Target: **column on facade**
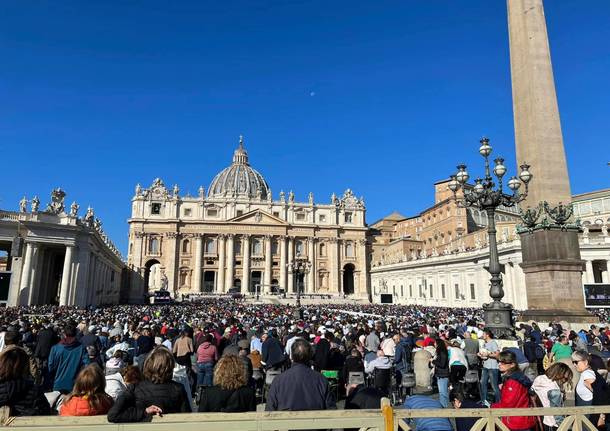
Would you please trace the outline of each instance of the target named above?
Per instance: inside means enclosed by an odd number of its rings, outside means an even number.
[[[341,294],[342,293],[341,289],[340,276],[339,263],[340,259],[339,240],[335,238],[331,238],[330,241],[331,251],[330,276],[331,278],[330,291]]]
[[[17,305],[26,305],[29,298],[29,291],[31,287],[30,284],[32,276],[33,269],[32,264],[33,259],[37,251],[38,247],[37,243],[31,243],[27,242],[26,245],[26,249],[23,267],[22,269],[21,282],[19,292],[19,297],[17,300]]]
[[[250,282],[250,235],[242,235],[243,259],[243,265],[242,288],[242,292],[249,292]]]
[[[217,292],[221,293],[225,291],[225,236],[226,235],[222,234],[217,237],[218,262],[218,271]]]
[[[75,246],[69,245],[66,248],[63,267],[61,283],[60,290],[60,306],[64,306],[69,304],[69,298],[71,282],[71,276]]]
[[[266,294],[270,293],[271,289],[272,271],[272,245],[273,237],[268,234],[265,238],[265,260],[264,283],[263,292]]]
[[[162,241],[161,248],[161,255],[165,257],[164,261],[166,264],[165,272],[168,280],[168,290],[171,292],[176,292],[179,288],[179,277],[177,277],[178,269],[177,264],[180,250],[179,243],[180,235],[176,232],[168,232]],[[164,240],[166,244],[162,244]]]
[[[203,239],[201,234],[195,234],[195,245],[194,249],[195,255],[195,265],[194,269],[193,290],[197,292],[203,292],[202,275],[202,267],[203,243]]]
[[[287,246],[286,242],[287,240],[286,236],[281,235],[278,239],[279,240],[280,262],[280,277],[279,282],[281,290],[282,288],[286,293],[287,289],[287,282],[286,251]]]
[[[234,254],[234,234],[227,234],[227,270],[225,282],[225,292],[229,291],[233,287],[234,283],[234,265],[235,261]]]
[[[306,290],[309,294],[315,292],[315,282],[316,266],[315,243],[315,239],[311,236],[308,240],[308,257],[311,264],[310,270],[307,276],[307,285]]]
[[[287,256],[288,260],[288,264],[291,264],[294,260],[294,237],[290,236],[288,239],[288,251]],[[294,274],[291,270],[287,272],[288,281],[287,279],[288,293],[295,293],[294,284]]]
[[[367,243],[366,238],[362,238],[357,242],[358,246],[357,257],[358,255],[357,263],[359,272],[358,283],[358,287],[355,291],[355,294],[359,296],[367,296],[367,258],[366,245]],[[400,288],[397,286],[397,290]]]
[[[595,282],[594,278],[593,267],[593,263],[591,260],[587,260],[586,263],[586,270],[587,278],[586,276],[587,283],[591,284]]]

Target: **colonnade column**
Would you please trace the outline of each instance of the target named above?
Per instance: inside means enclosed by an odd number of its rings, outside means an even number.
[[[270,293],[271,288],[272,272],[272,243],[273,237],[269,235],[265,235],[265,262],[264,281],[263,292],[266,294]]]
[[[592,261],[591,260],[587,260],[586,263],[586,270],[587,278],[586,276],[587,282],[587,283],[591,284],[595,282],[594,277]]]
[[[38,244],[27,242],[26,245],[26,249],[23,267],[22,271],[20,287],[19,292],[19,297],[17,300],[17,305],[28,305],[27,302],[29,299],[29,292],[32,288],[31,283],[33,269],[32,266],[32,261],[37,253],[38,248]]]
[[[218,276],[217,289],[216,287],[217,292],[221,293],[225,291],[225,234],[220,234],[217,238],[218,262]]]
[[[71,272],[73,261],[73,257],[75,246],[69,245],[65,247],[66,249],[63,267],[61,284],[60,291],[60,306],[68,305],[71,282]]]
[[[234,254],[234,234],[228,234],[227,237],[228,238],[227,243],[227,271],[225,283],[225,292],[229,291],[233,287],[234,281],[234,261],[235,263]]]
[[[243,265],[242,288],[242,292],[249,292],[250,282],[250,235],[242,235],[243,257]]]
[[[316,289],[314,283],[316,270],[315,259],[315,247],[314,238],[308,238],[308,257],[311,264],[310,270],[307,276],[307,287],[306,291],[309,293],[313,293]]]
[[[288,251],[287,256],[288,260],[288,264],[292,263],[294,259],[294,237],[290,236],[288,239]],[[288,281],[287,279],[288,293],[295,293],[294,286],[294,275],[291,269],[290,271],[287,272]]]
[[[607,260],[606,263],[606,271],[602,273],[602,282],[608,284],[606,283],[610,283],[610,260]]]
[[[203,246],[202,248],[203,239],[201,234],[195,234],[195,259],[194,278],[193,287],[195,291],[199,292],[203,292],[202,279],[202,262]]]
[[[287,283],[286,276],[287,278],[286,257],[286,243],[287,239],[286,236],[279,236],[280,245],[279,243],[280,257],[280,281],[279,279],[280,288],[287,292]]]

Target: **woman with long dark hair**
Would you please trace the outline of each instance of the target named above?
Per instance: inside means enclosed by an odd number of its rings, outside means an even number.
[[[436,353],[435,357],[432,361],[432,365],[434,366],[434,374],[436,378],[439,391],[439,401],[444,408],[448,407],[449,403],[449,390],[448,388],[450,372],[448,351],[444,340],[437,338],[436,341]]]

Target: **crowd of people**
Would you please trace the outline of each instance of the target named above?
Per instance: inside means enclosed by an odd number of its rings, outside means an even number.
[[[607,359],[610,348],[610,328],[598,324],[577,333],[557,324],[542,329],[534,322],[517,326],[510,340],[497,340],[485,326],[479,309],[349,304],[294,306],[237,302],[228,298],[207,298],[199,302],[164,306],[128,305],[81,309],[53,306],[3,308],[0,317],[0,406],[9,406],[11,416],[53,415],[72,416],[106,415],[109,422],[140,422],[165,413],[204,412],[287,411],[336,409],[339,404],[348,409],[379,408],[382,396],[405,408],[510,408],[565,405],[567,393],[574,392],[576,406],[609,404],[607,377]],[[550,431],[559,427],[563,417],[503,417],[504,424],[513,431],[540,428]],[[453,423],[443,418],[414,420],[419,431],[452,431]],[[453,421],[459,431],[469,430],[474,419],[464,418]],[[600,429],[606,428],[604,414],[591,418]]]

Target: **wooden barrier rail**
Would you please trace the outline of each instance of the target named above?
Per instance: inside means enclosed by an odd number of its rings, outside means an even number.
[[[3,427],[23,430],[52,431],[85,431],[89,430],[112,431],[144,430],[159,431],[227,431],[247,430],[251,431],[358,428],[362,430],[393,431],[410,431],[414,428],[407,423],[408,419],[427,418],[480,418],[470,431],[510,431],[501,421],[502,416],[545,416],[561,415],[566,417],[557,431],[597,431],[596,427],[587,419],[586,415],[603,413],[610,414],[610,406],[549,408],[507,409],[459,409],[419,410],[393,409],[388,399],[382,399],[382,410],[340,410],[281,412],[219,413],[204,413],[172,414],[161,417],[154,416],[150,423],[131,423],[117,424],[109,423],[105,416],[77,417],[44,416],[36,417],[9,417],[7,408],[0,409],[0,422]]]

